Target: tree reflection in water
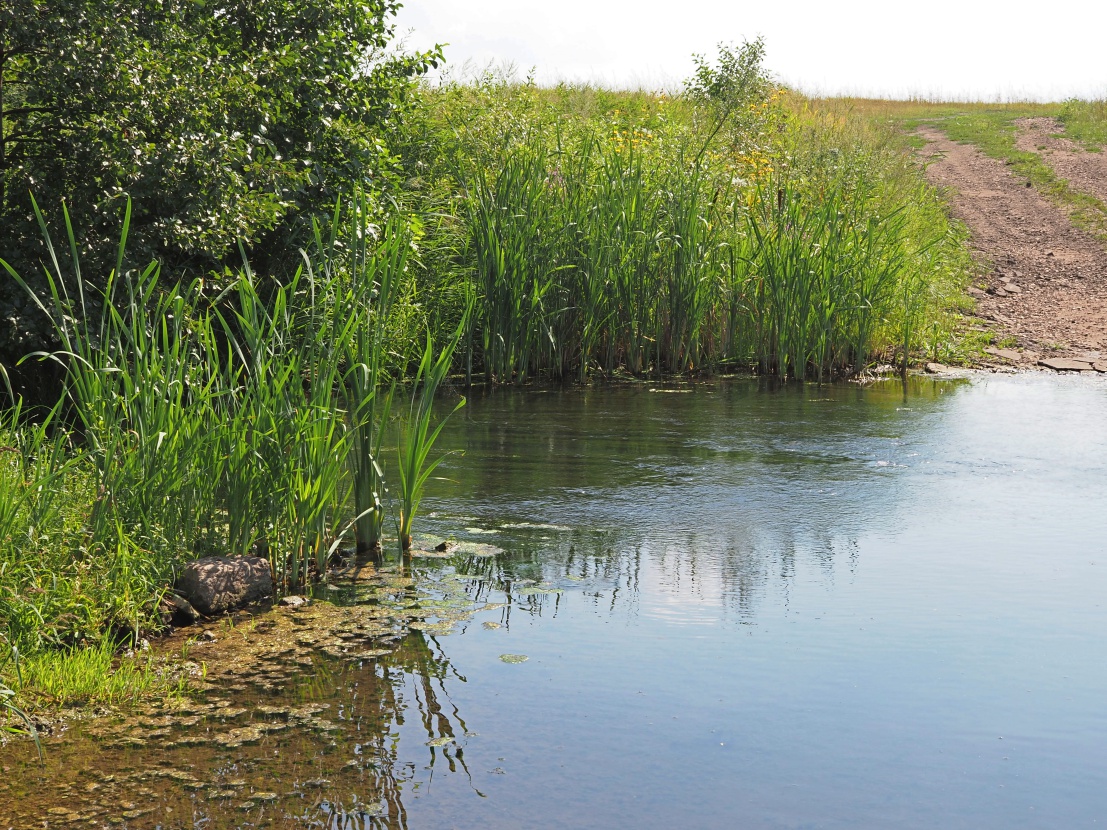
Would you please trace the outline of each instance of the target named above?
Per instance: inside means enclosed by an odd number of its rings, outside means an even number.
[[[310,699],[333,698],[336,686],[344,689],[338,718],[352,722],[361,741],[353,745],[355,760],[347,764],[360,770],[362,791],[373,794],[368,802],[355,798],[349,803],[324,797],[298,818],[307,826],[332,828],[336,830],[407,830],[409,823],[403,796],[417,780],[417,766],[410,751],[402,750],[399,731],[413,715],[417,715],[426,739],[429,760],[424,769],[432,781],[436,768],[444,762],[450,773],[462,773],[474,786],[461,743],[468,733],[466,722],[447,690],[448,678],[465,683],[465,678],[454,669],[436,638],[421,631],[411,631],[400,641],[391,653],[336,676],[324,670],[314,672],[312,678],[301,687],[301,696]]]

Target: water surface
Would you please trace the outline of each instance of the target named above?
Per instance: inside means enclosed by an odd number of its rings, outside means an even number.
[[[1070,828],[1107,823],[1107,384],[1096,378],[996,377],[900,384],[769,387],[752,380],[681,386],[526,392],[499,390],[470,400],[442,438],[455,451],[423,505],[422,530],[439,536],[497,545],[504,554],[423,561],[424,595],[463,597],[476,612],[459,623],[414,631],[393,654],[373,660],[318,662],[293,692],[268,689],[266,699],[327,703],[333,730],[279,730],[243,747],[114,748],[75,732],[55,746],[43,778],[25,756],[4,762],[9,782],[0,786],[0,819],[66,809],[94,777],[80,768],[117,766],[139,792],[132,827],[719,828]],[[86,827],[120,816],[109,808],[79,816]],[[188,788],[171,775],[150,775],[158,765],[192,776]],[[218,694],[250,710],[260,697]]]

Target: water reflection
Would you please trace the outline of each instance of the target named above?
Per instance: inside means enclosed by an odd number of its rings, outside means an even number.
[[[122,816],[131,827],[620,827],[1076,827],[1107,821],[1102,690],[1107,687],[1102,517],[1107,510],[1107,385],[1082,379],[1000,378],[967,384],[918,380],[909,385],[762,388],[755,383],[708,384],[682,395],[641,388],[494,393],[473,401],[442,439],[466,454],[442,467],[449,482],[427,496],[422,529],[435,537],[496,544],[441,560],[416,560],[416,574],[386,599],[396,612],[417,607],[430,614],[381,655],[355,660],[357,631],[343,629],[310,660],[284,655],[298,678],[277,684],[274,669],[260,672],[268,689],[231,680],[209,692],[208,708],[165,727],[158,712],[142,715],[159,735],[138,746],[121,725],[94,739],[79,728],[49,746],[48,769],[40,776],[28,747],[8,747],[0,790],[0,826],[22,827],[74,813],[88,827]],[[386,631],[393,612],[359,589],[333,593]],[[228,748],[211,742],[232,727],[258,741]]]
[[[209,694],[208,702],[168,715],[162,710],[143,711],[126,720],[107,719],[87,724],[78,723],[47,741],[47,761],[41,769],[26,745],[12,743],[3,749],[4,782],[0,783],[0,827],[57,826],[192,828],[273,827],[364,828],[409,828],[410,822],[405,800],[416,789],[429,787],[437,770],[470,777],[463,751],[468,732],[463,714],[451,700],[449,685],[466,681],[452,668],[436,637],[412,630],[385,656],[353,665],[317,658],[310,671],[287,687],[263,696]],[[230,749],[222,738],[232,720],[240,738],[244,729],[257,728],[258,736]]]
[[[786,578],[795,549],[823,551],[827,563],[869,524],[871,511],[880,509],[890,523],[910,500],[910,483],[895,471],[935,463],[934,431],[942,428],[944,410],[962,383],[912,379],[907,406],[899,382],[862,390],[854,387],[778,387],[768,392],[752,381],[705,385],[693,395],[663,395],[640,389],[558,391],[538,396],[498,392],[473,403],[443,439],[464,456],[448,461],[442,476],[451,482],[437,499],[432,491],[424,505],[436,513],[430,529],[460,538],[481,538],[480,532],[457,532],[467,527],[496,531],[487,538],[509,549],[522,569],[545,561],[549,547],[565,546],[556,531],[521,530],[528,524],[610,531],[608,540],[575,538],[569,544],[593,554],[606,544],[614,560],[630,550],[648,548],[656,559],[670,559],[678,569],[700,574],[707,590],[728,582],[725,594],[748,606],[754,586],[774,574]],[[707,560],[722,564],[720,568],[704,567]]]

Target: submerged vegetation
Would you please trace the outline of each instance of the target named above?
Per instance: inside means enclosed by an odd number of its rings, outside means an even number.
[[[174,125],[163,148],[148,139],[170,115],[155,107],[141,124],[113,123],[111,114],[135,105],[118,83],[99,90],[95,121],[109,136],[110,173],[77,186],[57,151],[35,173],[14,149],[1,157],[3,213],[20,219],[2,232],[4,271],[20,317],[45,321],[40,336],[8,336],[5,364],[26,378],[56,366],[61,387],[36,390],[48,405],[32,410],[16,389],[0,418],[0,630],[25,656],[91,645],[96,654],[158,626],[157,606],[183,561],[205,553],[262,554],[285,590],[303,589],[347,546],[362,560],[381,558],[388,537],[406,552],[424,487],[439,462],[432,449],[443,421],[434,399],[451,384],[563,381],[754,371],[784,379],[829,380],[856,375],[873,363],[957,359],[959,313],[972,266],[962,230],[921,174],[900,125],[909,113],[874,117],[846,103],[808,100],[773,83],[763,68],[760,40],[696,60],[696,71],[677,95],[569,85],[546,88],[495,73],[418,85],[416,80],[439,56],[388,54],[390,2],[375,3],[354,29],[354,46],[337,47],[343,28],[331,18],[298,88],[311,84],[319,111],[283,107],[300,93],[284,88],[298,63],[269,41],[309,19],[284,1],[271,0],[276,29],[261,39],[280,72],[250,63],[246,79],[221,75],[198,122]],[[80,70],[7,62],[0,148],[50,130],[26,109],[41,105],[62,125],[65,89],[109,77],[110,57],[143,33],[124,27],[95,45],[103,61]],[[204,49],[229,50],[218,22],[185,19],[143,44],[150,93],[170,87],[175,100],[197,90]],[[132,170],[126,154],[137,147],[152,160]],[[41,184],[42,209],[23,189]],[[7,685],[0,704],[14,713]]]

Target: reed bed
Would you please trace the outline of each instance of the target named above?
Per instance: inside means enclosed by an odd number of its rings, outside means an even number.
[[[498,383],[525,382],[536,377],[580,381],[623,374],[640,377],[747,369],[789,378],[825,380],[856,374],[876,360],[896,361],[902,368],[925,355],[938,360],[950,343],[961,295],[973,269],[958,229],[910,156],[908,141],[893,125],[775,90],[766,82],[735,85],[725,102],[713,101],[708,93],[678,97],[563,87],[547,91],[494,78],[427,91],[429,132],[438,131],[439,155],[425,158],[427,213],[444,217],[431,228],[424,283],[466,285],[476,302],[463,348],[466,370]]]
[[[379,562],[391,481],[401,504],[392,538],[407,539],[434,459],[432,448],[442,423],[431,404],[453,359],[453,347],[439,348],[428,342],[413,386],[410,429],[398,427],[390,417],[391,402],[403,372],[408,347],[393,339],[393,305],[411,286],[406,262],[412,241],[411,221],[397,214],[379,227],[370,224],[365,200],[356,200],[316,235],[316,244],[300,270],[284,283],[261,279],[245,266],[213,297],[202,280],[166,281],[156,263],[140,270],[127,265],[125,250],[129,214],[124,220],[117,266],[101,290],[89,287],[74,249],[63,261],[43,224],[49,255],[48,296],[40,297],[12,270],[54,325],[59,349],[31,357],[59,362],[65,370],[65,397],[35,425],[28,425],[18,405],[0,416],[0,626],[24,653],[42,648],[138,637],[182,560],[206,553],[267,555],[278,584],[286,591],[301,590],[325,570],[332,555],[346,543]]]

